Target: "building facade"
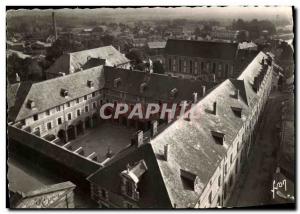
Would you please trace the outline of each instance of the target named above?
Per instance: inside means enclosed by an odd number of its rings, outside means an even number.
[[[273,66],[273,58],[261,52],[249,65],[237,79],[230,79],[226,80],[200,100],[190,111],[198,111],[202,119],[192,118],[180,118],[163,131],[156,132],[158,127],[152,126],[152,140],[145,143],[140,142],[134,147],[128,149],[119,157],[111,160],[109,166],[98,170],[87,178],[91,184],[91,196],[101,207],[144,208],[206,208],[222,206],[226,206],[243,164],[247,161],[259,127],[262,113],[271,89]],[[150,182],[155,179],[155,184]]]

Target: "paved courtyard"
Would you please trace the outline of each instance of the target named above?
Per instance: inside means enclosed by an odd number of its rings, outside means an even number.
[[[106,155],[109,148],[113,154],[117,153],[131,143],[131,139],[136,130],[137,129],[127,127],[117,124],[113,124],[109,122],[105,122],[92,129],[87,129],[83,135],[79,135],[76,139],[71,141],[71,146],[73,150],[75,150],[82,146],[84,151],[84,155],[88,155],[96,151],[98,160],[100,162],[104,161],[107,158]]]

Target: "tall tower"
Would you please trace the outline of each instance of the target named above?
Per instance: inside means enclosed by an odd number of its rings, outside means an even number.
[[[53,31],[55,38],[56,41],[57,39],[57,34],[56,23],[55,16],[55,12],[52,12],[52,17]]]

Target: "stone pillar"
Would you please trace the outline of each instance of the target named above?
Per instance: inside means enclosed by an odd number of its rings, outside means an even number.
[[[65,141],[68,142],[69,140],[68,134],[67,131],[63,131],[65,132]]]
[[[94,128],[94,124],[92,116],[89,121],[90,123],[90,127],[93,128]]]
[[[77,129],[75,125],[74,127],[74,134],[75,140],[77,137]]]
[[[83,122],[82,125],[82,131],[84,135],[86,129],[85,124],[85,122]]]

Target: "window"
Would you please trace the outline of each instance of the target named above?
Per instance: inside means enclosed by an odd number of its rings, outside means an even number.
[[[92,97],[95,97],[96,93],[97,92],[92,92]]]
[[[231,107],[232,110],[235,116],[241,118],[242,114],[242,108],[236,107]]]
[[[237,158],[236,163],[235,172],[237,175],[238,171],[238,168],[239,160]]]
[[[181,72],[181,59],[179,59],[179,72]]]
[[[227,185],[225,183],[224,190],[224,199],[226,199],[227,195]]]
[[[67,107],[70,107],[70,102],[67,102],[66,106],[67,104]]]
[[[125,208],[129,208],[129,209],[133,208],[133,205],[127,202],[125,202]]]
[[[77,111],[77,116],[78,118],[81,114],[81,112],[79,108]]]
[[[85,112],[88,112],[89,111],[89,107],[87,106],[85,106]]]
[[[205,69],[204,68],[204,62],[201,62],[201,70]]]
[[[232,181],[233,179],[231,174],[229,181],[229,187],[233,186],[232,185]]]
[[[220,188],[221,184],[221,176],[219,176],[218,179],[218,185]]]
[[[213,73],[215,73],[216,69],[216,65],[214,61],[212,68]]]
[[[59,106],[58,107],[57,105],[56,110],[58,113],[61,109],[61,107]]]
[[[50,110],[47,110],[46,113],[47,116],[51,115],[50,114]]]
[[[72,118],[72,114],[70,113],[68,113],[68,120],[71,120]]]
[[[94,109],[96,109],[97,105],[96,107],[96,102],[92,102],[94,103],[92,104]]]
[[[125,188],[126,186],[126,194],[131,197],[132,197],[133,194],[132,185],[129,181],[126,180],[125,182],[126,182],[125,186],[126,184]]]
[[[79,98],[77,98],[76,101],[77,105],[79,102]]]
[[[87,95],[85,95],[84,98],[84,100],[87,100]]]
[[[48,130],[52,129],[52,123],[50,122],[47,123],[47,128]]]
[[[171,70],[171,57],[169,60],[169,70]]]
[[[211,133],[216,143],[220,145],[223,145],[224,140],[224,136],[226,136],[222,133],[214,131],[211,131]]]
[[[192,60],[190,60],[190,73],[192,73],[192,67],[193,65]]]
[[[57,118],[57,124],[60,125],[62,124],[62,118]]]
[[[225,172],[225,176],[227,173],[227,165],[226,163],[224,167]]]
[[[108,197],[108,193],[105,189],[101,189],[100,192],[101,195],[100,195],[102,199],[106,199],[107,201]]]
[[[230,164],[232,164],[233,160],[233,155],[231,153],[230,160]]]
[[[37,121],[38,119],[38,114],[37,114],[33,116],[34,121]]]
[[[212,193],[211,191],[208,197],[208,200],[211,205],[212,201]]]

